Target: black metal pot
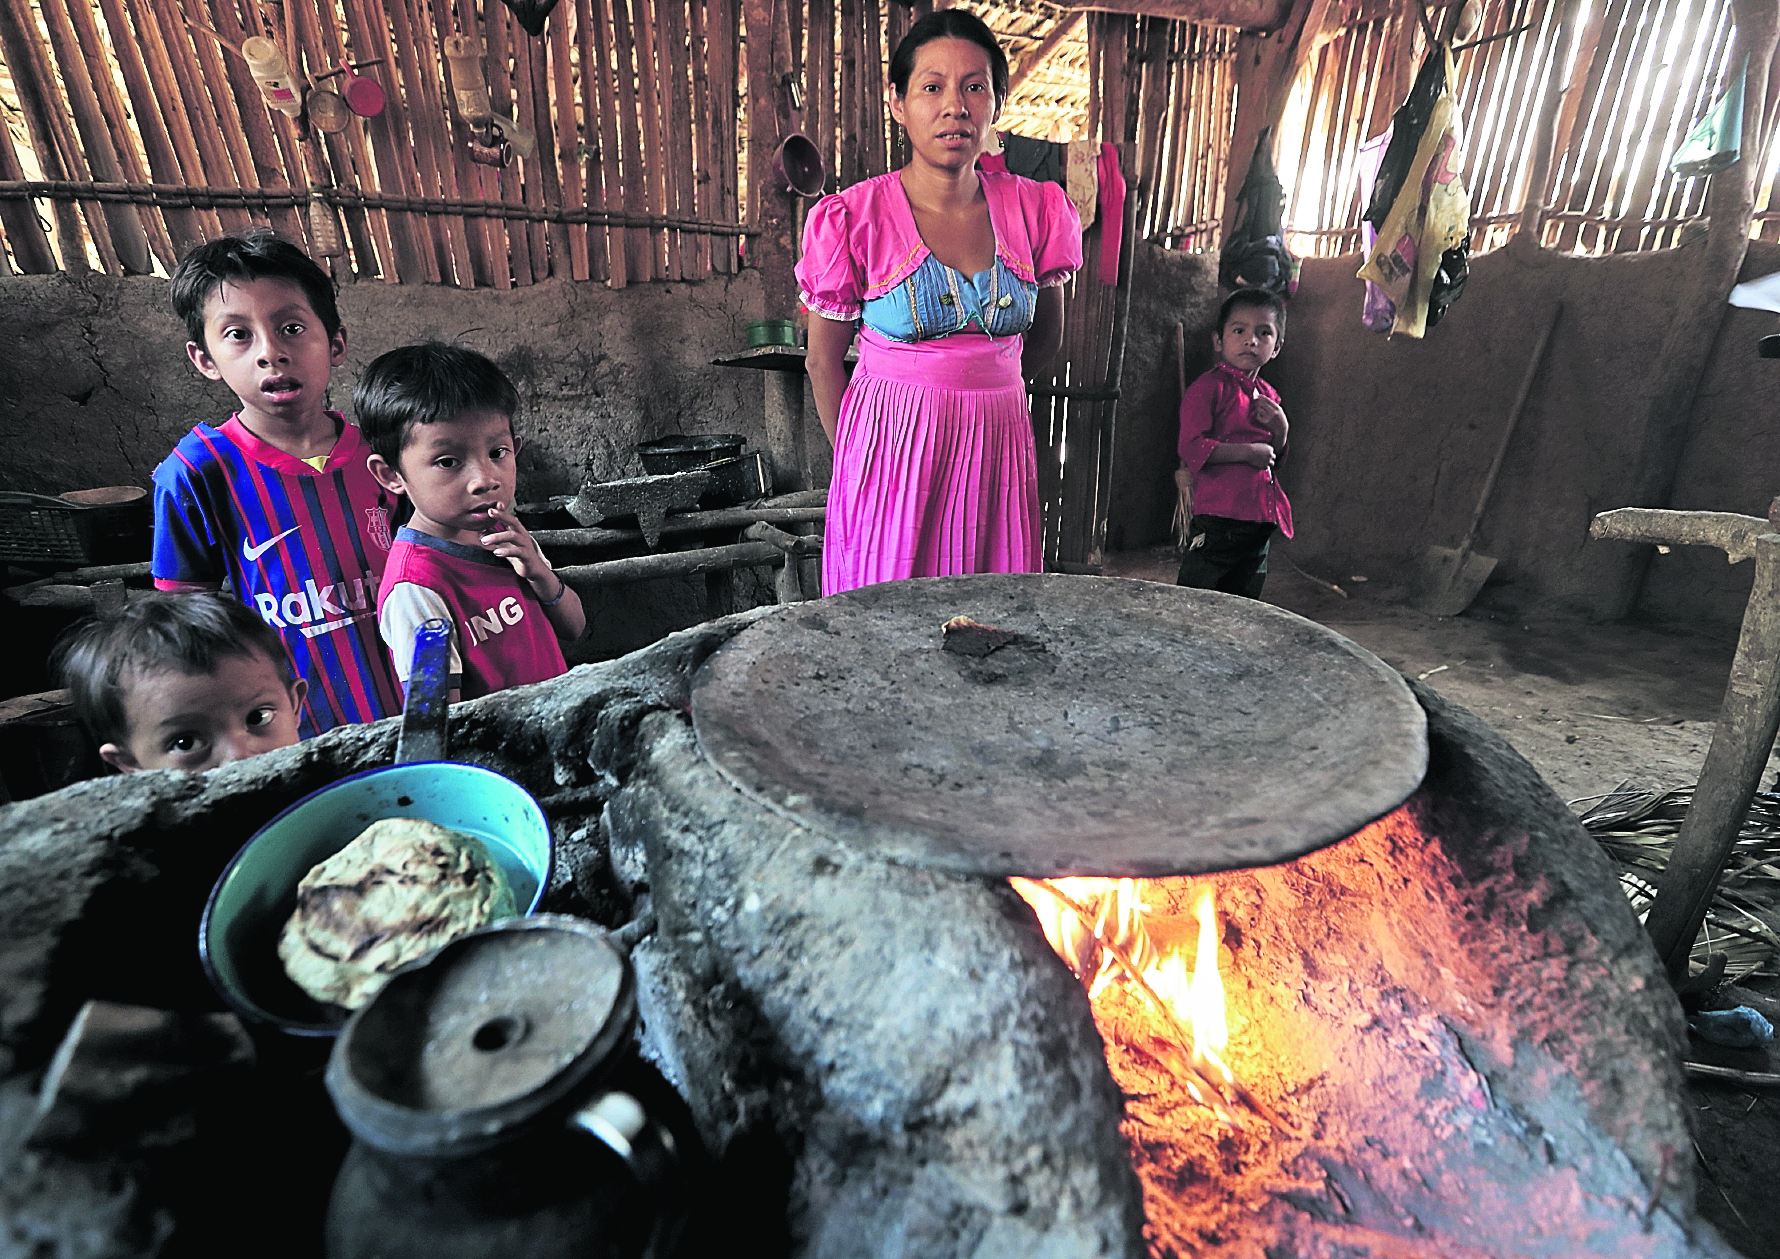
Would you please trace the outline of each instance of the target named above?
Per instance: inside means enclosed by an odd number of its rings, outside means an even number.
[[[697,1138],[672,1088],[631,1050],[637,1004],[630,961],[605,931],[577,918],[546,916],[509,920],[455,940],[424,963],[397,973],[343,1029],[325,1073],[328,1091],[355,1141],[335,1181],[326,1228],[329,1259],[484,1259],[521,1254],[538,1259],[651,1259],[672,1254],[686,1216],[689,1155],[696,1160]]]

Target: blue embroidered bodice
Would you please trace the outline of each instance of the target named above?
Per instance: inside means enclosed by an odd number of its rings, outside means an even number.
[[[916,342],[966,331],[986,333],[994,338],[1025,333],[1032,323],[1038,287],[1015,276],[998,255],[992,267],[971,277],[946,265],[930,254],[908,279],[888,293],[864,303],[862,317],[865,325],[884,337],[901,342]]]

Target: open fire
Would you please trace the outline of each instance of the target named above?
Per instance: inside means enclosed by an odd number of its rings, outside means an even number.
[[[1284,865],[1189,878],[1012,880],[1057,952],[1087,987],[1111,1074],[1126,1098],[1122,1127],[1142,1188],[1151,1256],[1341,1253],[1433,1258],[1535,1252],[1596,1253],[1587,1231],[1615,1218],[1647,1219],[1665,1183],[1631,1180],[1615,1195],[1574,1194],[1576,1182],[1560,1163],[1577,1149],[1547,1114],[1554,1098],[1537,1089],[1508,1100],[1491,1081],[1511,1055],[1505,1032],[1523,1035],[1554,1015],[1533,1001],[1508,1016],[1491,976],[1512,972],[1554,994],[1574,989],[1552,941],[1533,933],[1484,942],[1463,910],[1479,880],[1522,916],[1548,893],[1514,877],[1512,847],[1493,860],[1509,863],[1460,873],[1424,811],[1411,803],[1331,847]]]
[[[1219,938],[1214,880],[1067,877],[1047,880],[1011,879],[1011,884],[1035,910],[1049,943],[1087,986],[1098,1015],[1104,997],[1113,985],[1128,985],[1150,1004],[1165,1055],[1177,1061],[1182,1052],[1190,1055],[1180,1066],[1181,1081],[1193,1100],[1210,1107],[1221,1121],[1234,1121],[1227,1104],[1237,1102],[1265,1115],[1265,1109],[1242,1089],[1222,1056],[1229,1038],[1224,987],[1219,968]],[[1148,926],[1155,907],[1177,887],[1190,895],[1192,916],[1197,922],[1190,965],[1184,940],[1171,940],[1159,947]]]

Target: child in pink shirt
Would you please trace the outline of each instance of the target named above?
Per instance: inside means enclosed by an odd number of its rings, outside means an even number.
[[[1265,579],[1268,548],[1276,530],[1289,539],[1294,531],[1290,505],[1273,474],[1286,453],[1288,423],[1275,390],[1257,376],[1260,368],[1276,356],[1283,342],[1284,307],[1279,297],[1263,289],[1240,289],[1223,303],[1212,343],[1220,361],[1188,387],[1180,405],[1178,488],[1193,512],[1176,584],[1259,598]]]
[[[493,362],[475,352],[437,342],[392,350],[371,362],[354,391],[354,406],[373,452],[367,460],[371,473],[388,492],[408,497],[414,512],[392,545],[377,598],[379,628],[404,689],[410,676],[416,632],[428,619],[444,619],[452,626],[451,701],[556,677],[567,669],[560,643],[578,639],[587,624],[579,597],[553,569],[511,508],[519,441],[511,427],[518,391]]]

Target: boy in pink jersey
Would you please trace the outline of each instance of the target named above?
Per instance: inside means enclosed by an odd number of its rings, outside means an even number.
[[[368,468],[387,492],[408,497],[414,514],[396,536],[377,596],[379,627],[404,687],[410,675],[416,632],[428,619],[445,619],[452,627],[450,698],[454,701],[558,676],[567,670],[560,642],[574,642],[585,629],[586,619],[578,596],[553,570],[530,534],[510,511],[519,443],[510,420],[519,403],[516,389],[494,363],[476,352],[435,342],[396,349],[369,364],[354,391],[354,407],[372,448]]]
[[[341,724],[378,720],[401,707],[395,678],[375,625],[375,595],[390,544],[389,498],[365,467],[370,450],[359,430],[326,405],[330,373],[347,348],[329,276],[295,246],[262,229],[206,242],[183,258],[171,284],[174,311],[188,326],[188,356],[204,377],[225,383],[238,399],[238,410],[222,425],[198,424],[155,471],[155,535],[152,571],[158,589],[180,592],[226,589],[276,630],[298,678],[308,687],[300,733],[307,737]]]
[[[1189,536],[1175,584],[1259,598],[1265,581],[1270,542],[1275,533],[1293,536],[1291,507],[1274,474],[1285,455],[1289,425],[1276,392],[1257,373],[1281,348],[1285,314],[1283,302],[1267,289],[1247,288],[1235,292],[1224,302],[1212,343],[1220,361],[1188,387],[1180,403],[1179,467],[1174,474],[1184,502],[1192,504]]]

